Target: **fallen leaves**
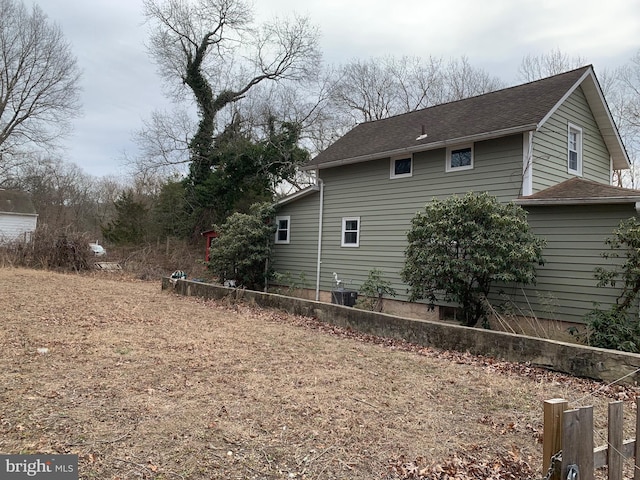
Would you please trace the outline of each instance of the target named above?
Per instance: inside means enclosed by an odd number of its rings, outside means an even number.
[[[494,458],[479,458],[467,453],[457,453],[441,462],[425,465],[426,461],[422,457],[409,461],[403,457],[391,462],[389,466],[389,474],[386,480],[518,480],[526,478],[535,478],[536,473],[527,461],[523,460],[516,452],[512,451],[505,455]]]
[[[514,375],[521,377],[528,378],[540,383],[544,382],[557,384],[567,388],[576,389],[595,397],[604,397],[616,400],[633,401],[640,393],[640,387],[618,384],[607,384],[589,379],[576,377],[552,371],[525,363],[518,363],[503,361],[495,358],[463,352],[426,347],[398,339],[377,336],[323,322],[313,318],[290,314],[279,310],[257,308],[248,304],[236,303],[229,305],[228,301],[198,300],[208,306],[240,312],[253,318],[271,322],[285,323],[314,330],[337,337],[356,340],[360,342],[379,345],[392,350],[412,352],[422,356],[453,362],[457,364],[478,367],[490,372],[503,375]]]

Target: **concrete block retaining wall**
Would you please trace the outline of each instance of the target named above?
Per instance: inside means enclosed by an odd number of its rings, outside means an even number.
[[[331,304],[273,294],[231,288],[179,279],[174,285],[167,277],[162,279],[162,288],[182,295],[213,299],[230,298],[252,302],[261,307],[280,309],[294,314],[311,317],[330,324],[378,336],[404,340],[420,345],[493,357],[507,361],[523,363],[573,375],[611,382],[618,380],[622,383],[635,384],[640,380],[640,355],[597,348],[526,336],[424,320],[411,319]]]

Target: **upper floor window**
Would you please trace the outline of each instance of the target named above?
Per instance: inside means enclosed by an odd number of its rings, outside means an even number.
[[[276,219],[277,230],[276,231],[275,243],[280,244],[288,244],[290,241],[290,216],[277,216]]]
[[[390,178],[412,177],[412,156],[408,155],[410,156],[394,157],[391,158],[390,167]]]
[[[582,175],[582,138],[583,136],[581,128],[570,123],[568,125],[568,173],[580,176]]]
[[[464,145],[466,146],[449,147],[447,148],[446,161],[446,171],[448,172],[460,170],[473,169],[473,145]]]
[[[359,241],[360,221],[360,217],[344,217],[342,220],[342,236],[341,247],[359,247]]]

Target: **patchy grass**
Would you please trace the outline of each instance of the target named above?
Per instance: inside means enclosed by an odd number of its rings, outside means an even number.
[[[306,318],[234,304],[206,302],[161,292],[159,283],[144,282],[117,275],[69,275],[19,269],[0,269],[0,372],[0,453],[77,453],[80,459],[80,477],[102,479],[394,479],[487,478],[533,478],[541,475],[542,401],[556,396],[594,405],[599,439],[606,438],[606,403],[612,398],[627,400],[627,423],[632,424],[631,406],[637,389],[610,386],[494,360],[389,341],[327,326]]]

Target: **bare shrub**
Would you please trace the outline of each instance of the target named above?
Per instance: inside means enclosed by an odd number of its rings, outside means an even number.
[[[207,271],[203,264],[204,254],[204,249],[202,245],[195,245],[183,240],[171,238],[163,243],[159,242],[132,247],[121,247],[111,250],[114,258],[118,260],[123,270],[134,275],[138,278],[144,280],[156,280],[171,274],[174,270],[182,270],[186,272],[189,278],[198,278],[207,277]]]
[[[18,241],[0,245],[0,267],[23,267],[37,269],[76,272],[92,270],[96,260],[118,263],[124,272],[142,280],[156,280],[169,275],[176,270],[186,271],[189,278],[199,278],[206,279],[211,276],[204,265],[204,246],[200,244],[195,245],[189,242],[172,238],[162,242],[157,242],[136,246],[123,246],[119,247],[107,245],[108,257],[95,257],[89,247],[89,243],[96,240],[83,233],[73,233],[63,230],[53,230],[44,226],[38,228],[30,242]]]
[[[45,227],[39,227],[32,237],[30,242],[16,241],[0,245],[0,265],[4,266],[33,268],[38,269],[45,269],[80,272],[90,269],[92,265],[90,259],[92,254],[89,248],[89,240],[86,234],[74,232],[70,233],[64,230],[52,230]]]

